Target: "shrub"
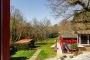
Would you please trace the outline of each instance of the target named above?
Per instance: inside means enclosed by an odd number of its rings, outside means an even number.
[[[62,56],[65,58],[68,56],[64,55]]]
[[[29,44],[32,42],[29,42],[25,43],[14,43],[15,47],[16,45],[17,50],[29,50],[30,48],[31,46],[32,48],[32,44]]]
[[[73,44],[69,47],[72,49],[78,49],[78,48],[77,44]]]
[[[64,60],[64,57],[60,57],[61,60]]]
[[[68,56],[71,58],[73,58],[73,55]]]
[[[14,43],[11,43],[10,46],[10,55],[14,54],[17,50],[15,46],[14,47]]]

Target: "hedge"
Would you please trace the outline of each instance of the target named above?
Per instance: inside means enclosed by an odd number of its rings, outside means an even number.
[[[14,47],[14,43],[11,43],[10,46],[10,55],[14,54],[17,50],[15,46]]]
[[[30,43],[32,42],[28,42],[26,43],[14,43],[14,44],[18,51],[19,50],[30,50],[28,49],[32,48],[33,44]]]

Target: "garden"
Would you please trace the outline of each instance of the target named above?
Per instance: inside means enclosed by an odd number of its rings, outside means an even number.
[[[31,42],[21,43],[13,43],[13,41],[10,45],[10,55],[11,59],[15,60],[28,59],[33,56],[33,54],[38,50],[32,50],[33,45],[32,44]]]
[[[41,49],[41,50],[36,59],[36,60],[40,59],[41,60],[48,58],[55,57],[56,55],[56,51],[52,51],[54,50],[50,47],[56,43],[55,39],[56,41],[56,39],[59,40],[59,37],[55,37],[57,38],[50,38],[46,40],[44,40],[43,39],[42,44],[41,46],[41,41],[39,41],[35,42],[33,47],[32,48],[31,50],[31,46],[29,44],[31,43],[16,43],[18,44],[14,43],[11,43],[10,46],[10,57],[15,60],[19,60],[23,59],[27,60],[30,59],[37,50],[37,49]]]

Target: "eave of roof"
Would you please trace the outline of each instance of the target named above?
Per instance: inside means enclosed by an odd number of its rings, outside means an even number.
[[[77,35],[61,35],[62,38],[77,38]]]
[[[32,41],[34,39],[23,39],[21,40],[14,43],[24,43]]]
[[[77,31],[77,34],[90,34],[90,30],[79,30],[81,31]]]

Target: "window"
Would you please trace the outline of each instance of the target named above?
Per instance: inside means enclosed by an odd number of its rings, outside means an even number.
[[[87,44],[87,35],[86,34],[82,34],[81,37],[81,44]]]

